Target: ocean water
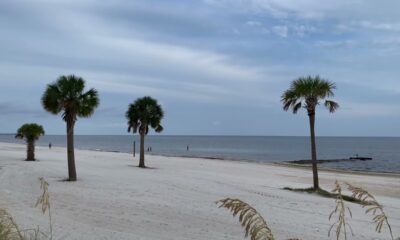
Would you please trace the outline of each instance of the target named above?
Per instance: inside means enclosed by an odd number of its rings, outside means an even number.
[[[145,142],[145,149],[152,147],[152,152],[148,154],[172,156],[185,156],[207,158],[214,158],[230,160],[242,160],[262,162],[277,162],[310,159],[310,144],[309,137],[285,137],[251,136],[159,136],[148,135]],[[363,171],[386,172],[400,173],[400,137],[317,137],[317,143],[318,159],[344,159],[356,155],[374,158],[370,161],[335,162],[320,164],[320,168],[333,168]],[[136,143],[136,151],[139,151],[139,139],[137,135],[76,135],[75,140],[75,146],[79,149],[110,151],[132,153],[134,140]],[[60,135],[48,135],[40,138],[36,145],[46,146],[51,142],[53,146],[66,147],[66,136]],[[13,135],[0,135],[0,142],[25,143],[21,140],[15,139]]]

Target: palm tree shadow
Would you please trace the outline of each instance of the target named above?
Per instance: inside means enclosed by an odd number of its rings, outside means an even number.
[[[72,181],[68,179],[70,178],[61,178],[56,181],[58,182],[79,182],[79,179],[75,180],[77,181]]]
[[[144,169],[155,170],[160,168],[153,167],[149,167],[147,166],[143,168],[138,166],[139,165],[127,165],[130,167],[135,167],[140,169]]]

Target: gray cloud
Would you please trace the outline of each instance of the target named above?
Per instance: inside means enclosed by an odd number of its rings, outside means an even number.
[[[8,101],[3,101],[1,102],[0,103],[0,113],[4,116],[19,116],[19,117],[23,116],[30,115],[36,118],[42,118],[46,116],[46,114],[40,107],[40,106],[36,107],[32,107],[21,103],[17,103]]]
[[[280,126],[281,122],[291,123],[292,116],[281,112],[280,95],[296,77],[312,74],[319,74],[336,82],[339,87],[338,97],[347,107],[337,116],[361,116],[360,112],[367,111],[366,101],[375,110],[361,117],[381,116],[383,122],[399,116],[396,105],[391,104],[398,95],[398,84],[397,77],[400,73],[396,65],[400,57],[396,22],[400,21],[397,12],[386,5],[373,2],[363,3],[363,8],[359,8],[360,1],[339,1],[323,4],[315,0],[299,1],[256,0],[246,1],[224,0],[186,1],[132,1],[120,0],[111,2],[87,0],[57,1],[44,0],[36,1],[0,1],[0,84],[0,110],[3,117],[0,121],[0,132],[7,132],[25,119],[45,121],[53,133],[64,133],[64,125],[59,118],[44,112],[40,105],[40,97],[47,83],[54,81],[59,75],[74,73],[85,78],[89,86],[100,90],[101,106],[91,120],[93,124],[83,121],[79,131],[90,134],[97,130],[96,126],[104,126],[104,133],[125,133],[126,129],[121,127],[125,122],[123,115],[128,104],[136,98],[145,95],[151,95],[159,99],[166,107],[166,133],[199,133],[206,134],[215,133],[217,126],[219,134],[287,134],[287,128]],[[255,130],[249,130],[244,124],[249,116],[254,116]],[[361,89],[365,100],[356,97],[347,88]],[[325,133],[339,133],[340,129],[329,129]],[[358,105],[362,110],[355,114]]]
[[[341,40],[339,41],[318,41],[316,44],[316,46],[324,48],[353,48],[359,46],[359,43],[353,40]]]
[[[278,25],[279,26],[274,26],[272,29],[272,31],[276,34],[281,37],[285,37],[284,38],[288,37],[288,32],[289,34],[288,30],[289,31],[287,26],[285,25],[280,26]]]

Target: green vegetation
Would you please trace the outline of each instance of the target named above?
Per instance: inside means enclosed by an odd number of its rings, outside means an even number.
[[[293,81],[289,89],[285,91],[281,97],[281,102],[284,104],[283,108],[286,112],[290,107],[295,115],[301,107],[305,108],[309,117],[311,144],[312,167],[313,173],[313,185],[314,189],[318,189],[319,185],[317,165],[316,140],[315,139],[315,116],[316,108],[319,104],[321,100],[334,96],[333,90],[336,89],[335,84],[326,80],[322,79],[318,76],[313,77],[309,76],[307,77],[298,79]],[[332,114],[339,107],[338,103],[331,100],[325,100],[324,104]]]
[[[48,85],[42,97],[42,104],[45,110],[53,114],[58,114],[62,111],[62,117],[67,126],[67,147],[68,163],[69,181],[76,181],[77,177],[75,164],[74,149],[74,127],[78,117],[86,118],[91,116],[99,104],[98,92],[94,89],[91,89],[84,93],[85,82],[82,78],[72,75],[58,77],[57,81]]]
[[[126,113],[126,117],[128,121],[128,132],[139,133],[140,137],[140,154],[139,167],[145,168],[144,153],[144,147],[145,135],[147,135],[150,127],[154,129],[158,133],[162,131],[161,121],[164,115],[161,105],[160,106],[156,100],[148,96],[142,98],[138,98],[134,103],[130,104],[128,109]]]
[[[17,130],[17,135],[16,133],[15,138],[21,139],[25,139],[27,144],[27,155],[26,160],[29,161],[35,161],[35,141],[39,139],[39,137],[45,134],[45,132],[42,126],[34,123],[28,123],[23,125]]]

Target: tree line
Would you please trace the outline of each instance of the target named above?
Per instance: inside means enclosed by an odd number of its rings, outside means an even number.
[[[68,171],[69,181],[77,181],[77,176],[75,163],[74,146],[74,127],[78,118],[86,118],[91,117],[100,102],[98,92],[93,87],[85,92],[85,82],[83,78],[73,75],[60,76],[55,82],[48,84],[41,99],[42,105],[45,110],[55,115],[61,114],[62,119],[66,124]],[[295,115],[302,107],[306,110],[309,118],[310,135],[311,145],[311,159],[313,175],[313,187],[315,191],[319,189],[317,161],[316,141],[315,136],[315,117],[317,106],[323,101],[323,105],[332,113],[338,109],[339,104],[327,98],[334,97],[335,84],[318,76],[309,76],[299,78],[293,81],[288,89],[282,94],[281,99],[285,112],[291,109]],[[148,133],[151,127],[158,133],[164,130],[160,122],[164,116],[164,112],[161,105],[153,97],[147,96],[137,99],[129,105],[125,116],[127,120],[128,132],[137,133],[140,135],[140,150],[139,167],[145,168],[144,145],[145,137]],[[45,133],[43,127],[34,123],[29,123],[21,126],[17,131],[16,138],[25,139],[27,143],[27,160],[31,161],[35,160],[35,141]]]

